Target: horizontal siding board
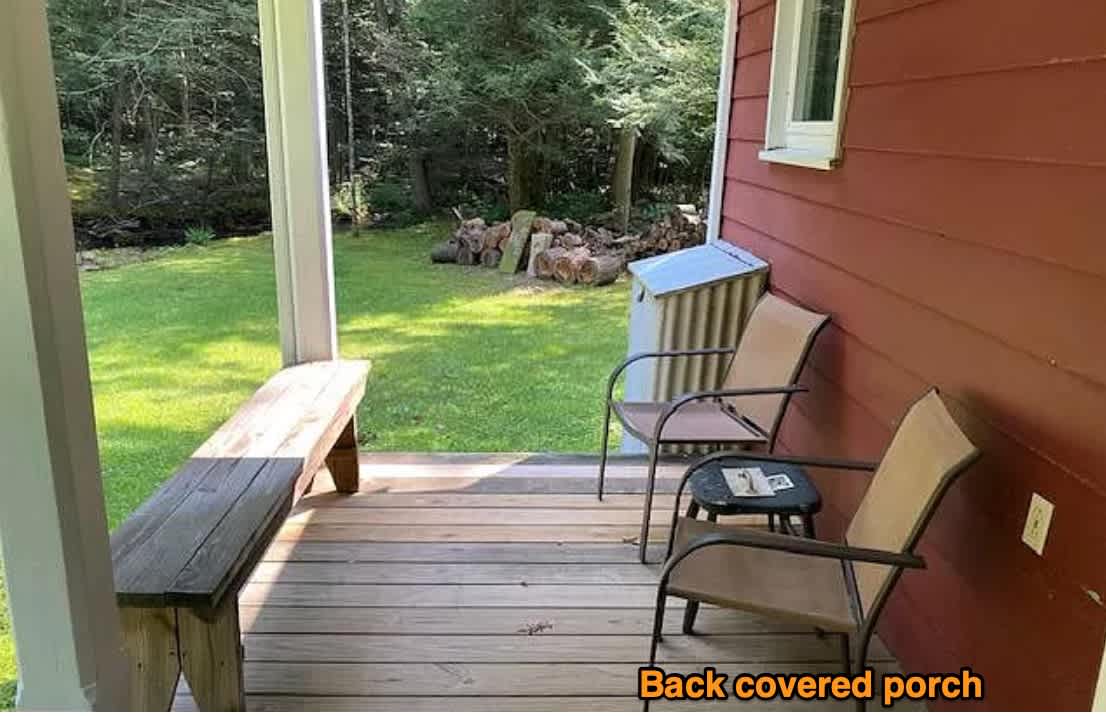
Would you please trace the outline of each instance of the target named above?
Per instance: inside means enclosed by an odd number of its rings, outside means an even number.
[[[754,97],[750,98],[739,98],[734,101],[730,121],[729,137],[763,144],[766,127],[766,115],[768,102],[766,97]]]
[[[967,395],[991,423],[1027,444],[1031,444],[1074,473],[1098,476],[1100,466],[1106,462],[1106,445],[1100,440],[1102,398],[1090,383],[1049,367],[968,327],[889,292],[835,266],[727,219],[724,228],[724,236],[773,264],[773,279],[815,309],[828,311],[845,331],[861,337],[884,354],[899,356],[901,366],[953,395]]]
[[[765,5],[742,16],[740,20],[736,56],[740,59],[759,52],[765,52],[771,48],[773,40],[775,20],[775,2]]]
[[[882,19],[898,13],[915,11],[925,6],[939,2],[948,2],[953,0],[857,0],[856,19],[857,23],[867,22],[877,18]]]
[[[1065,3],[1059,12],[1054,0],[1025,0],[1003,3],[999,12],[992,0],[958,0],[932,3],[905,13],[898,13],[876,22],[862,23],[857,28],[850,70],[850,85],[899,82],[922,77],[947,76],[1056,63],[1067,60],[1106,56],[1106,4],[1098,0],[1073,0]],[[980,36],[980,27],[987,27],[985,39]]]
[[[1106,203],[1102,199],[1102,187],[1106,185],[1106,168],[1015,162],[991,162],[851,149],[839,170],[824,173],[764,162],[756,156],[763,143],[732,140],[727,161],[727,177],[781,190],[818,202],[835,205],[876,218],[914,226],[933,233],[1106,278],[1106,252],[1102,248],[1102,228],[1106,223]]]
[[[738,61],[735,67],[733,98],[760,97],[768,96],[771,71],[772,53],[764,52],[747,57]]]
[[[1016,159],[1045,159],[1056,162],[1098,166],[1106,165],[1106,143],[1102,142],[1102,119],[1106,114],[1106,92],[1088,90],[1106,86],[1106,62],[1088,62],[1012,72],[967,76],[904,84],[859,87],[851,88],[844,140],[845,147],[864,147],[969,157],[994,157]]]
[[[1106,280],[1085,274],[1077,274],[1035,261],[952,240],[904,226],[886,224],[829,206],[797,201],[794,197],[740,182],[726,193],[727,215],[739,214],[758,229],[824,261],[847,264],[847,268],[911,301],[961,321],[1040,361],[1042,365],[1063,368],[1097,384],[1099,398],[1106,401],[1106,364],[1100,347],[1086,340],[1106,324]],[[928,262],[930,257],[940,255],[941,262]]]
[[[739,8],[739,18],[743,19],[747,16],[768,6],[774,5],[774,0],[730,0],[737,3]]]

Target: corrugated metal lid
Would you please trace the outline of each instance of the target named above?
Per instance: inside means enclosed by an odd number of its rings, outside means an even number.
[[[744,250],[727,244],[710,243],[699,246],[634,262],[628,265],[628,270],[652,296],[658,297],[730,280],[768,269],[768,264]]]

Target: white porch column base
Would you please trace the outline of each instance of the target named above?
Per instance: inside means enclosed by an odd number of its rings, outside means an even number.
[[[282,350],[285,365],[337,358],[337,347],[326,134],[320,0],[258,0],[272,216]]]
[[[70,214],[44,1],[40,0],[6,3],[0,29],[0,375],[0,455],[3,459],[0,531],[21,676],[19,706],[29,709],[118,709],[127,707],[127,673],[122,656],[119,617],[115,601]]]

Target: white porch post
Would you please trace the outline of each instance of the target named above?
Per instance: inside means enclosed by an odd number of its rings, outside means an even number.
[[[326,134],[320,0],[258,0],[272,214],[282,350],[285,365],[337,358],[337,346]]]
[[[20,707],[35,709],[126,709],[127,686],[112,576],[71,223],[44,1],[6,2],[0,29],[0,368],[0,454],[3,458],[0,529],[18,657],[21,666]]]
[[[710,242],[721,241],[721,229],[722,223],[726,165],[729,149],[729,134],[737,45],[737,38],[739,22],[740,0],[728,0],[722,49],[720,74],[717,95],[716,122],[714,149],[709,197],[707,237]]]

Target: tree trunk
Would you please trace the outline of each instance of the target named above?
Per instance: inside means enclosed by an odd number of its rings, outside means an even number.
[[[126,81],[127,68],[123,67],[119,72],[114,88],[111,118],[112,137],[111,163],[108,186],[109,200],[111,207],[115,210],[120,209],[121,168],[121,151],[123,127],[123,105],[127,88]],[[116,7],[117,20],[119,27],[119,40],[121,45],[125,38],[124,28],[127,9],[127,0],[118,0]]]
[[[155,165],[159,131],[157,113],[154,107],[154,101],[151,95],[147,94],[143,102],[143,122],[145,126],[145,140],[143,146],[143,168],[148,181]]]
[[[345,104],[347,124],[347,162],[350,190],[351,223],[356,234],[360,223],[359,196],[359,188],[356,179],[356,165],[355,124],[353,110],[350,37],[350,16],[348,0],[342,0],[343,67]]]
[[[538,208],[543,205],[544,193],[539,158],[521,137],[511,136],[508,140],[508,197],[512,213],[526,209]]]
[[[431,214],[434,208],[426,154],[421,151],[412,149],[408,162],[414,194],[415,208],[421,214]]]
[[[612,184],[613,209],[615,214],[615,218],[620,229],[624,233],[628,230],[632,200],[634,163],[638,134],[637,127],[628,126],[622,128],[619,135],[615,169]]]
[[[193,131],[191,105],[191,82],[188,71],[186,50],[182,49],[179,54],[181,69],[181,124],[183,137],[187,139],[191,138]]]
[[[385,29],[390,29],[392,21],[388,0],[375,0],[375,9],[378,24]]]
[[[658,184],[659,154],[655,138],[643,135],[639,140],[636,153],[632,195],[634,201],[650,195]]]

